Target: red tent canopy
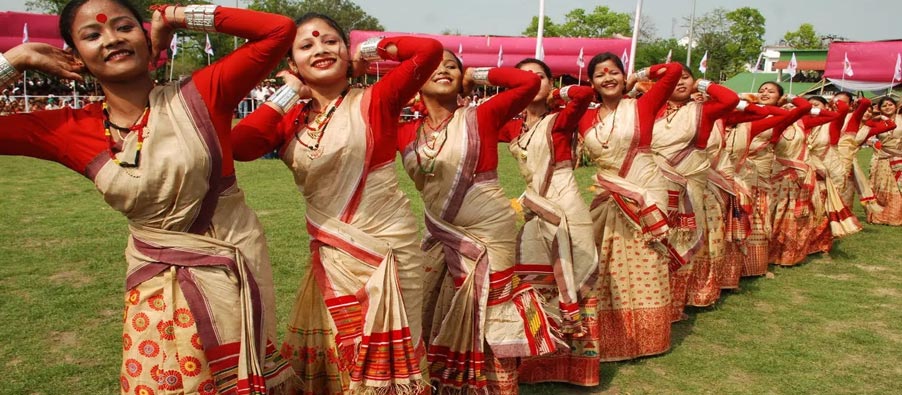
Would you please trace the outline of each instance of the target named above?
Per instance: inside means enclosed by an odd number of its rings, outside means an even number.
[[[362,41],[375,36],[386,36],[411,35],[436,39],[447,49],[461,56],[465,67],[497,67],[499,50],[503,49],[503,66],[513,66],[524,58],[535,57],[536,38],[530,37],[466,36],[417,34],[391,32],[367,31],[351,31],[352,49]],[[543,39],[544,59],[551,69],[554,75],[568,74],[574,76],[581,74],[586,79],[587,70],[583,68],[581,72],[577,62],[581,48],[583,51],[583,60],[586,68],[592,56],[604,52],[611,52],[619,56],[630,47],[631,40],[608,38],[603,39],[593,38],[564,38],[552,37]],[[394,62],[378,62],[379,74],[384,74],[394,66]],[[371,64],[367,73],[376,75],[377,68],[376,64]]]
[[[846,90],[856,91],[860,90],[869,91],[885,90],[892,85],[900,83],[898,80],[892,83],[897,56],[902,54],[902,40],[892,40],[890,41],[858,42],[837,42],[831,43],[827,56],[825,75],[832,82]],[[853,74],[844,73],[844,62],[847,56]]]

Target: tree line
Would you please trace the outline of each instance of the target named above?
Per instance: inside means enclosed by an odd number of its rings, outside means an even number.
[[[764,44],[765,18],[756,8],[744,7],[733,10],[717,8],[695,19],[693,69],[704,53],[708,53],[708,77],[714,79],[731,76],[744,70],[755,63]],[[562,22],[557,23],[546,15],[544,23],[544,37],[632,37],[633,14],[616,12],[605,6],[597,6],[591,10],[576,8],[567,13]],[[242,0],[249,9],[298,16],[308,12],[318,12],[331,16],[346,30],[385,30],[378,19],[368,14],[352,0]],[[663,62],[672,51],[671,61],[686,62],[688,48],[676,38],[662,38],[657,36],[655,26],[651,21],[643,17],[640,21],[636,56],[634,60],[639,68]],[[177,60],[174,64],[176,75],[184,75],[206,64],[207,60],[203,50],[206,39],[204,33],[183,31],[179,35],[180,48]],[[811,24],[803,22],[797,30],[786,32],[781,43],[796,49],[824,48],[829,40],[838,37],[819,35]],[[233,37],[211,33],[210,38],[216,59],[230,52],[239,44]],[[58,14],[69,0],[29,0],[25,2],[29,10]],[[168,0],[131,0],[149,21],[149,5],[171,2]],[[538,17],[534,16],[522,34],[533,37],[537,35]],[[688,28],[688,18],[684,23]],[[209,3],[203,0],[198,3]]]

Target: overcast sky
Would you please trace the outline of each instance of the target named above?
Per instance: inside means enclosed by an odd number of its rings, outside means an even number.
[[[819,34],[834,34],[855,41],[902,39],[902,1],[898,0],[706,0],[696,0],[696,15],[700,16],[717,7],[723,7],[729,10],[745,6],[756,7],[766,19],[766,44],[776,43],[788,30],[796,30],[801,23],[812,23]],[[356,0],[357,4],[370,14],[378,18],[386,30],[393,31],[437,34],[445,30],[458,31],[463,34],[519,35],[538,12],[538,0],[454,0],[450,1],[398,0]],[[643,14],[652,18],[659,37],[680,37],[686,34],[683,18],[691,14],[692,0],[645,0]],[[593,9],[596,5],[605,5],[618,12],[635,12],[636,0],[593,1],[589,0],[546,0],[546,14],[558,23],[563,22],[564,14],[575,8]],[[25,11],[24,0],[0,0],[0,10],[13,11]],[[236,5],[236,0],[213,0],[224,5]],[[243,0],[237,0],[243,6]]]

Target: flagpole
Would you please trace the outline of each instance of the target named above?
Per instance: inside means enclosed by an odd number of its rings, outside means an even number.
[[[630,50],[630,59],[627,76],[631,75],[635,69],[635,56],[638,37],[639,29],[639,25],[641,17],[642,4],[642,0],[638,0],[637,3],[635,17],[632,40]]]
[[[578,86],[581,86],[581,79],[582,67],[579,67],[578,78]]]
[[[543,60],[541,56],[544,31],[544,16],[545,2],[544,0],[540,0],[539,3],[540,10],[539,11],[537,36],[535,54],[535,58],[538,59]]]
[[[690,17],[690,22],[688,38],[687,50],[687,54],[686,65],[692,65],[691,58],[693,44],[694,26],[695,13],[696,7],[696,1],[692,0],[692,9]]]
[[[25,106],[24,108],[26,113],[30,112],[30,104],[28,99],[27,86],[28,82],[27,77],[27,70],[26,70],[24,71],[23,72],[23,90]]]
[[[176,56],[174,52],[170,63],[170,68],[169,81],[172,81],[173,77],[174,65],[174,63]]]

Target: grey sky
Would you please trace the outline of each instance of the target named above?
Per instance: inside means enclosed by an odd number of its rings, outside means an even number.
[[[745,6],[756,7],[767,20],[765,40],[769,44],[778,41],[786,31],[795,30],[804,22],[812,23],[819,34],[834,34],[856,41],[902,39],[902,1],[896,0],[719,0],[696,0],[696,14],[701,15],[717,7],[733,9]],[[438,33],[444,30],[459,31],[463,34],[519,35],[538,12],[538,0],[458,0],[454,1],[370,0],[356,0],[365,11],[378,18],[386,30],[403,32]],[[645,0],[643,14],[652,18],[659,37],[681,36],[685,34],[683,18],[690,16],[692,0]],[[634,12],[636,0],[592,1],[588,0],[546,0],[546,14],[556,22],[562,22],[565,14],[575,8],[591,9],[598,5],[605,5],[618,12]],[[13,11],[25,11],[24,0],[0,0],[0,10]],[[213,0],[224,5],[236,5],[236,0]],[[672,27],[676,17],[676,28]]]

